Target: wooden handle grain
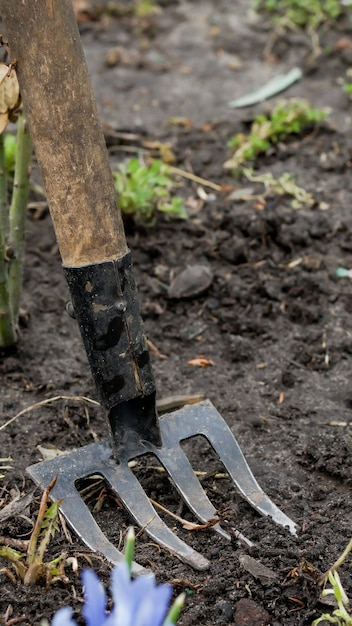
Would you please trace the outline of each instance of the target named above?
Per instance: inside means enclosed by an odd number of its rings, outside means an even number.
[[[12,60],[16,59],[19,83],[39,166],[41,170],[58,243],[64,265],[74,267],[97,263],[118,258],[126,254],[127,248],[121,215],[117,205],[115,190],[103,134],[99,121],[94,97],[84,58],[80,37],[72,7],[72,0],[0,0],[0,10],[10,47]]]

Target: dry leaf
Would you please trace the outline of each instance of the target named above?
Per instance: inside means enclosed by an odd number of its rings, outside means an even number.
[[[13,112],[19,106],[20,100],[19,84],[17,78],[16,72],[14,68],[9,68],[5,63],[0,63],[0,134],[3,133]]]
[[[55,447],[47,448],[40,445],[37,445],[37,447],[42,456],[44,461],[52,459],[65,454],[65,451],[60,450]]]
[[[264,198],[262,197],[263,198],[259,198],[258,201],[253,204],[253,209],[260,211],[264,210],[266,206],[266,202]]]
[[[23,496],[15,496],[13,500],[3,507],[0,512],[0,523],[2,523],[9,519],[16,517],[22,514],[25,509],[32,503],[33,499],[33,495],[35,490],[33,489],[27,494]]]
[[[188,365],[206,368],[204,367],[214,366],[215,364],[211,359],[207,359],[204,355],[200,355],[196,358],[188,361]]]
[[[273,584],[279,580],[278,574],[264,565],[262,563],[246,554],[239,555],[239,560],[243,568],[251,574],[255,578],[259,579],[263,585]]]

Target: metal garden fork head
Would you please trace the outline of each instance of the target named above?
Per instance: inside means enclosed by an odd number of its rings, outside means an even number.
[[[49,461],[31,466],[28,471],[33,480],[44,488],[56,474],[58,479],[50,496],[64,501],[60,508],[69,522],[86,544],[113,562],[121,560],[122,554],[107,540],[79,495],[76,481],[96,473],[105,478],[135,520],[153,539],[173,552],[183,561],[200,570],[208,567],[208,561],[176,536],[159,517],[129,466],[129,460],[150,452],[157,456],[190,509],[203,522],[214,517],[215,512],[180,445],[181,441],[200,434],[205,436],[217,453],[242,496],[261,514],[271,516],[274,521],[296,532],[295,523],[275,506],[258,485],[234,437],[223,419],[209,401],[182,408],[159,419],[156,411],[154,383],[146,340],[138,304],[138,294],[120,215],[103,135],[99,125],[97,112],[70,0],[0,0],[0,7],[13,58],[16,58],[20,86],[43,179],[73,305],[101,403],[105,409],[110,431],[110,441],[90,445]],[[227,539],[227,533],[217,524],[213,529]],[[134,572],[142,569],[135,563]]]

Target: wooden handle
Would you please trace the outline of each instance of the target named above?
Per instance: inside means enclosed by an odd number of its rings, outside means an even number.
[[[0,9],[10,47],[12,60],[16,59],[19,83],[39,166],[41,170],[50,210],[63,262],[65,266],[77,267],[115,259],[124,255],[127,249],[122,220],[117,204],[116,195],[103,134],[98,118],[96,105],[84,58],[80,37],[72,7],[72,0],[0,0]]]

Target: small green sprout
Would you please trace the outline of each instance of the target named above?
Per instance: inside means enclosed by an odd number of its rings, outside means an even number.
[[[181,593],[174,601],[171,606],[164,621],[163,626],[170,626],[175,625],[179,617],[184,604],[185,598],[185,593]],[[128,530],[126,537],[125,547],[124,554],[125,561],[128,567],[130,575],[132,574],[132,567],[134,555],[135,547],[135,536],[134,529],[131,525]]]
[[[352,614],[350,611],[350,602],[342,585],[338,571],[332,572],[330,571],[328,575],[328,579],[333,588],[324,589],[322,593],[322,597],[325,597],[329,595],[334,595],[338,606],[338,608],[334,610],[332,614],[323,614],[311,624],[315,626],[324,621],[342,626],[352,626]]]
[[[341,16],[345,9],[339,0],[254,0],[254,7],[257,12],[268,14],[274,23],[282,27],[294,30],[298,28],[304,28],[312,30],[316,30],[325,23],[335,21]]]
[[[324,589],[321,594],[323,598],[329,595],[334,595],[338,608],[334,610],[332,614],[323,614],[311,624],[315,626],[324,621],[342,626],[352,626],[352,617],[351,604],[343,587],[337,570],[346,559],[348,555],[352,552],[352,539],[351,539],[345,549],[333,565],[323,574],[319,580],[320,584],[325,584],[328,579],[333,588]]]
[[[131,525],[127,532],[125,544],[124,555],[125,561],[128,567],[131,576],[135,547],[135,536],[134,529]]]
[[[153,225],[156,220],[157,210],[177,218],[187,219],[187,213],[182,198],[170,196],[176,186],[170,168],[160,160],[155,159],[148,165],[143,164],[135,157],[126,163],[120,164],[117,171],[113,173],[118,197],[119,206],[123,214],[133,216],[136,222],[145,225]]]
[[[297,98],[286,101],[278,102],[274,107],[270,115],[258,115],[255,119],[251,127],[249,135],[239,134],[235,135],[229,142],[229,146],[235,149],[235,153],[224,165],[225,169],[237,170],[243,163],[254,160],[260,155],[265,153],[269,147],[287,139],[290,135],[299,134],[305,129],[312,126],[325,119],[327,115],[326,111],[312,107],[310,103],[304,99]]]
[[[24,584],[29,585],[33,585],[45,577],[47,586],[58,580],[66,580],[63,569],[63,554],[48,562],[44,561],[46,550],[51,539],[58,530],[58,519],[59,507],[62,501],[57,501],[48,506],[49,495],[56,482],[56,476],[44,492],[41,500],[39,512],[28,545],[26,554],[5,545],[0,546],[0,556],[10,561]]]

